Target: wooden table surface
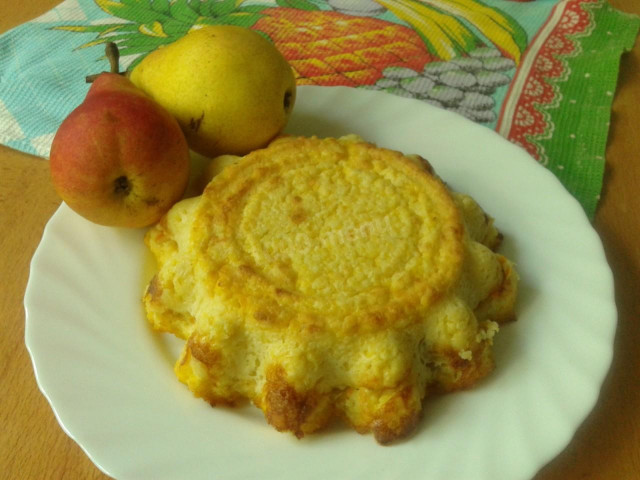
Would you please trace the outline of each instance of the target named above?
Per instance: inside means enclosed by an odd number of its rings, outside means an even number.
[[[569,446],[537,474],[535,480],[623,480],[640,479],[640,293],[640,70],[640,41],[632,51],[622,57],[619,85],[615,98],[606,158],[607,164],[603,196],[594,224],[600,235],[614,274],[619,321],[613,363],[596,407],[578,430]],[[50,183],[47,161],[0,146],[0,308],[2,317],[0,337],[0,479],[107,479],[79,448],[60,428],[51,409],[36,384],[30,359],[24,344],[24,318],[23,297],[28,277],[30,260],[39,242],[44,226],[60,203]],[[22,0],[18,3],[1,0],[0,33],[43,13],[59,2],[55,0]],[[626,12],[640,14],[640,0],[610,0],[612,5]]]

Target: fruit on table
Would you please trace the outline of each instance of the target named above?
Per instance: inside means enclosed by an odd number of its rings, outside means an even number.
[[[184,136],[176,120],[160,106],[137,88],[124,76],[114,73],[103,73],[97,77],[90,88],[84,101],[63,121],[55,135],[50,151],[50,166],[52,181],[60,197],[75,211],[92,222],[108,226],[141,227],[154,223],[182,196],[189,178],[189,150]]]
[[[139,63],[130,74],[131,81],[165,108],[178,120],[192,149],[200,154],[212,157],[224,154],[242,155],[265,145],[285,127],[295,102],[296,87],[293,71],[285,59],[273,44],[254,31],[237,26],[215,25],[193,30],[177,41],[152,52]]]

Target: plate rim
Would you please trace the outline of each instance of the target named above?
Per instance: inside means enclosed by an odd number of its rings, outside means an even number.
[[[38,365],[40,356],[42,352],[38,352],[33,342],[32,294],[34,295],[34,278],[37,274],[37,268],[44,251],[43,246],[57,224],[64,221],[66,216],[74,215],[66,205],[62,204],[51,217],[44,228],[41,240],[30,263],[28,279],[24,297],[25,319],[25,342],[33,367],[38,387],[47,400],[53,411],[56,419],[66,434],[75,441],[96,466],[107,475],[113,475],[113,469],[104,467],[91,448],[87,448],[75,433],[65,425],[64,416],[59,410],[60,406],[55,405],[56,401],[51,395],[51,390],[44,386],[47,382],[41,378],[43,374]],[[590,241],[598,240],[600,261],[608,274],[606,281],[610,288],[607,293],[610,298],[613,318],[613,325],[609,332],[607,357],[601,363],[606,365],[597,383],[597,392],[590,401],[590,406],[585,411],[581,421],[576,424],[571,434],[554,453],[529,473],[533,475],[567,446],[578,428],[593,409],[599,397],[603,382],[610,368],[613,355],[613,341],[617,325],[617,307],[615,303],[613,276],[605,254],[601,239],[591,224],[578,201],[565,189],[554,174],[534,161],[540,175],[560,188],[565,194],[563,201],[571,211],[579,210],[581,215],[580,224],[588,223],[592,237]],[[466,122],[466,128],[484,132],[480,135],[491,135],[494,141],[507,143],[512,147],[520,149],[523,155],[529,156],[523,149],[509,142],[494,131],[465,119],[454,113],[441,110],[418,100],[396,97],[390,94],[362,89],[354,89],[347,87],[323,87],[305,86],[299,88],[299,100],[305,96],[329,97],[334,96],[361,96],[364,101],[369,101],[366,97],[378,97],[401,106],[420,104],[420,108],[441,118],[456,118],[458,122]],[[489,212],[498,216],[499,212]]]

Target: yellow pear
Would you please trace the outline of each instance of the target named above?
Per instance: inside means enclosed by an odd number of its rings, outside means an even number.
[[[253,30],[236,26],[221,25],[203,27],[192,31],[175,42],[152,52],[139,63],[130,74],[131,81],[172,114],[181,126],[191,149],[203,155],[211,157],[223,154],[243,155],[257,148],[263,147],[285,127],[295,102],[296,88],[294,74],[287,61],[272,43]]]

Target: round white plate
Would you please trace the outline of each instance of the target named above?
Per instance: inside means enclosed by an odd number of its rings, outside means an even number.
[[[593,407],[610,364],[617,317],[613,296],[613,281],[600,241],[577,202],[566,192],[555,177],[521,150],[485,127],[424,103],[377,92],[336,87],[302,87],[288,132],[331,137],[354,133],[383,146],[425,156],[450,186],[471,195],[494,217],[505,238],[501,251],[516,262],[522,279],[517,322],[504,326],[496,341],[497,370],[476,388],[427,401],[418,431],[410,440],[382,448],[368,435],[362,436],[342,426],[299,440],[270,428],[257,408],[214,408],[194,397],[173,375],[176,342],[147,328],[141,304],[145,252],[143,232],[100,227],[89,223],[62,205],[47,225],[33,260],[25,297],[26,341],[40,386],[62,426],[102,471],[118,479],[319,479],[514,480],[530,478],[568,443],[578,426]]]

